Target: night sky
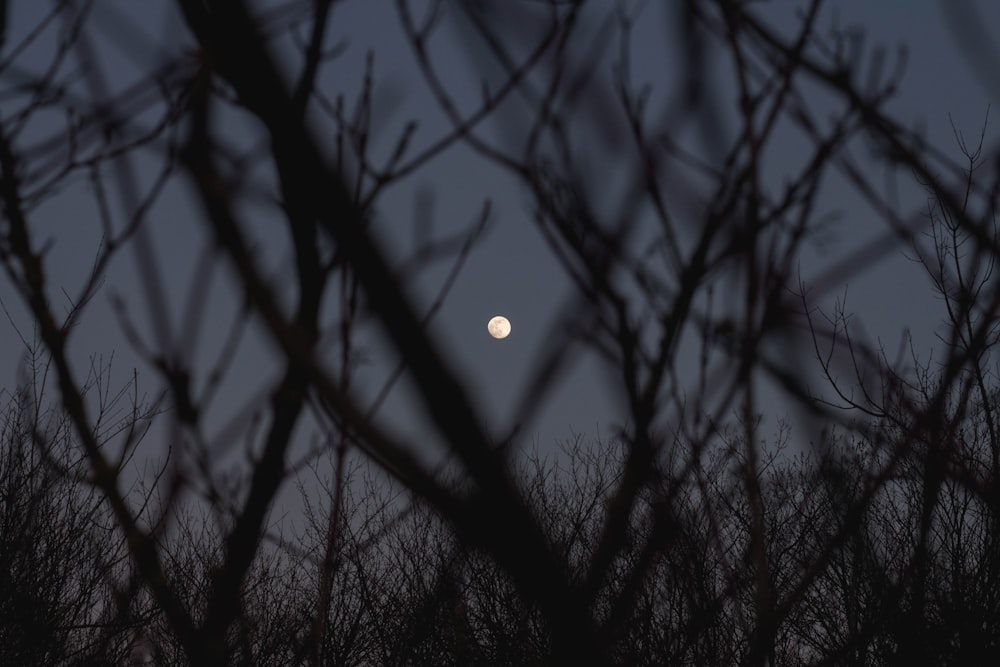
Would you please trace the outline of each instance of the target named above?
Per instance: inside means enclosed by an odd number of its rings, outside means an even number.
[[[517,409],[542,357],[573,328],[573,292],[563,270],[532,222],[529,198],[509,175],[460,146],[449,149],[387,192],[377,208],[377,235],[403,270],[422,240],[452,236],[462,240],[477,226],[486,198],[491,202],[490,216],[429,328],[478,399],[490,433],[503,437],[519,420]],[[107,268],[103,286],[74,333],[72,349],[82,375],[93,359],[113,355],[116,380],[125,381],[137,367],[143,389],[154,396],[158,381],[123,333],[121,312],[143,341],[166,343],[204,367],[221,355],[240,304],[224,265],[212,257],[185,179],[176,176],[152,210],[149,234],[167,302],[166,317],[157,317],[137,272],[135,253],[123,253]],[[971,66],[998,42],[989,32],[1000,25],[1000,4],[969,1],[979,19],[945,15],[949,3],[926,0],[828,1],[819,28],[857,26],[867,48],[883,47],[890,64],[901,46],[906,52],[905,77],[890,108],[902,124],[922,129],[929,144],[960,159],[951,124],[968,139],[977,137],[991,105],[986,151],[997,143],[999,85],[996,72]],[[362,86],[366,53],[374,51],[374,121],[376,149],[387,157],[407,122],[418,120],[414,149],[431,145],[447,128],[447,121],[428,93],[400,27],[393,2],[369,0],[342,3],[334,12],[334,34],[346,50],[323,76],[324,93],[332,100],[341,92],[351,101]],[[844,297],[870,340],[881,340],[893,354],[905,326],[912,330],[917,349],[931,353],[942,311],[921,271],[897,248],[844,284],[830,287],[819,306]],[[182,22],[166,0],[98,0],[95,11],[100,27],[90,34],[111,89],[123,89],[154,65],[191,47]],[[606,368],[589,352],[579,355],[518,438],[544,447],[575,432],[606,435],[622,417]],[[50,245],[45,257],[51,282],[73,292],[94,260],[101,228],[89,182],[81,175],[36,210],[32,219]],[[837,217],[828,237],[802,261],[805,279],[845,259],[885,230],[844,184],[831,180],[822,195],[819,209]],[[236,360],[214,399],[209,431],[246,420],[248,400],[266,390],[278,368],[260,331],[250,328],[240,339]],[[434,51],[442,78],[460,101],[476,102],[482,77],[495,77],[495,70],[459,17],[447,16]],[[632,76],[653,85],[655,101],[675,86],[677,30],[659,3],[652,2],[636,30]],[[24,352],[13,326],[30,339],[30,320],[6,278],[0,280],[0,294],[13,322],[0,322],[0,387],[14,388]],[[367,322],[358,333],[365,351],[356,382],[372,401],[397,363],[375,327]],[[260,254],[277,282],[292,269],[284,241],[269,233],[266,207],[246,213],[254,225]],[[390,429],[419,437],[424,429],[403,382],[396,387],[379,413]],[[453,255],[405,275],[415,298],[428,310],[453,269]],[[926,209],[926,195],[912,179],[896,176],[899,207],[907,219]],[[801,156],[802,138],[789,131],[785,150],[771,153],[768,175],[780,184],[783,171]],[[24,35],[48,3],[12,2],[8,32]],[[775,25],[794,27],[801,2],[774,2],[755,5]],[[709,83],[725,119],[734,98],[726,61],[718,60],[718,78]],[[586,164],[595,181],[607,187],[609,200],[622,195],[615,163]],[[192,295],[203,292],[208,300],[195,337],[181,327]],[[151,150],[131,162],[139,187],[152,181],[159,163]],[[514,332],[500,342],[487,335],[487,320],[498,313],[509,317]],[[43,44],[20,56],[23,67],[48,62]],[[54,131],[59,118],[40,118],[31,132],[40,137]],[[613,3],[596,2],[588,19],[597,27]],[[503,141],[504,123],[485,123],[481,135]],[[617,140],[613,121],[603,137],[584,138],[599,148]],[[614,52],[597,61],[608,91]],[[109,194],[114,217],[121,226],[121,197]],[[236,142],[250,130],[235,123],[226,130]],[[776,414],[784,410],[779,395],[770,394]],[[887,176],[873,168],[870,177],[881,185]],[[511,107],[502,118],[516,119],[519,109]],[[267,173],[249,175],[266,183]]]

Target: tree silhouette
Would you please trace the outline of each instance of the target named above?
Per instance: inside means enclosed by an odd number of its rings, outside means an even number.
[[[58,389],[60,430],[4,439],[16,479],[40,485],[14,499],[56,509],[79,493],[94,502],[94,514],[48,515],[68,541],[102,528],[129,559],[114,575],[106,607],[114,629],[132,623],[153,656],[173,664],[525,664],[746,664],[955,662],[996,651],[999,460],[991,359],[1000,297],[990,278],[998,247],[992,218],[1000,179],[975,169],[989,157],[961,142],[965,165],[934,151],[886,110],[903,72],[841,31],[820,27],[822,1],[808,2],[790,33],[771,28],[753,4],[719,0],[664,6],[677,77],[650,74],[633,60],[650,3],[395,2],[394,13],[427,93],[448,125],[428,138],[408,121],[382,154],[376,147],[375,57],[368,57],[359,92],[349,96],[323,75],[342,50],[341,2],[164,1],[184,27],[159,60],[134,60],[142,74],[122,87],[96,46],[109,20],[128,28],[127,16],[88,3],[58,2],[20,35],[0,25],[0,199],[3,215],[0,261],[44,349],[45,375]],[[533,225],[574,287],[551,341],[524,380],[514,423],[529,424],[578,358],[599,359],[624,417],[613,440],[567,451],[569,468],[524,456],[514,432],[490,433],[471,385],[427,326],[494,212],[487,200],[463,236],[433,239],[401,263],[390,254],[383,225],[388,192],[457,147],[516,183],[528,201]],[[906,366],[855,332],[843,302],[831,312],[818,309],[845,280],[902,247],[922,264],[944,304],[943,357]],[[164,391],[158,425],[169,450],[134,487],[130,481],[147,413],[137,401],[109,427],[106,375],[81,373],[74,336],[111,266],[131,257],[142,307],[115,301],[120,330]],[[372,409],[355,379],[364,323],[376,322],[401,364],[389,384],[405,377],[433,431],[417,443]],[[54,283],[41,207],[83,180],[101,238],[91,272],[72,289]],[[836,177],[870,207],[883,235],[840,264],[802,276],[810,245],[833,227],[821,202],[823,184]],[[227,419],[216,402],[246,331],[265,340],[276,379]],[[182,240],[195,268],[189,291],[171,284],[156,237],[171,232],[160,203],[176,187],[197,237]],[[928,219],[901,214],[855,156],[862,145],[876,167],[914,175],[932,195]],[[783,429],[765,446],[763,385],[778,387],[792,412],[826,433],[812,450]],[[482,74],[475,97],[441,64],[441,25],[455,19]],[[209,333],[208,292],[218,263],[238,298],[221,339]],[[301,534],[274,519],[276,500],[311,470]],[[442,256],[452,262],[448,279],[427,304],[410,291],[411,276]],[[62,598],[56,570],[51,593],[38,588],[4,614]],[[790,145],[800,158],[777,180],[766,165]],[[35,541],[13,539],[9,557],[24,560]],[[116,645],[118,629],[94,634],[102,650]],[[51,454],[53,444],[76,453],[72,465]],[[718,87],[720,57],[733,87]],[[55,554],[90,553],[63,545]],[[822,391],[808,367],[826,376]]]

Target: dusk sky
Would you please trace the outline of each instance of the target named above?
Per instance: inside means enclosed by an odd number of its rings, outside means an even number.
[[[475,227],[487,198],[492,212],[429,329],[476,397],[492,434],[507,434],[519,420],[516,409],[551,345],[560,345],[567,328],[588,326],[573,320],[573,292],[564,272],[532,222],[528,198],[510,176],[461,147],[451,148],[390,190],[377,209],[378,238],[396,261],[405,264],[421,238],[465,237]],[[1000,25],[1000,4],[983,0],[963,4],[925,0],[839,1],[828,2],[818,23],[821,33],[836,26],[856,28],[867,49],[884,48],[890,70],[899,49],[906,49],[905,75],[890,108],[904,125],[922,129],[929,144],[961,160],[952,127],[974,142],[992,106],[986,134],[987,154],[1000,137],[1000,74],[974,64],[997,60],[995,28]],[[82,376],[93,358],[114,356],[116,380],[125,381],[137,367],[142,388],[154,396],[159,382],[124,335],[112,301],[122,299],[129,322],[141,339],[182,349],[194,338],[199,345],[183,353],[206,367],[224,351],[239,304],[223,265],[214,266],[202,229],[194,224],[187,180],[175,177],[153,209],[149,231],[174,330],[161,331],[137,273],[135,253],[122,253],[107,269],[103,285],[74,334],[72,347]],[[447,121],[429,93],[400,27],[394,2],[365,0],[336,5],[333,33],[343,40],[344,52],[322,79],[329,100],[344,92],[349,107],[362,85],[366,53],[373,51],[375,151],[388,156],[408,121],[419,121],[414,150],[430,145],[447,130]],[[822,295],[821,307],[844,295],[869,339],[880,339],[894,355],[904,326],[912,329],[917,350],[930,354],[942,313],[921,270],[897,247],[859,274]],[[184,25],[168,1],[97,0],[94,9],[101,28],[90,33],[111,90],[123,89],[157,64],[191,47]],[[606,435],[621,418],[615,388],[593,353],[582,352],[520,433],[522,443],[547,445],[574,432]],[[85,175],[37,209],[34,219],[50,244],[46,258],[50,281],[72,293],[86,275],[97,249],[101,227]],[[886,231],[843,183],[829,181],[819,208],[836,217],[824,244],[803,260],[802,277],[817,276]],[[648,2],[636,29],[632,60],[634,80],[652,85],[654,106],[677,85],[678,26],[670,23],[669,3]],[[236,361],[214,399],[213,428],[247,420],[246,399],[268,389],[271,376],[278,372],[261,332],[251,329],[240,339]],[[481,79],[497,73],[461,18],[448,11],[434,53],[442,79],[460,102],[478,100]],[[0,387],[14,388],[24,353],[13,326],[30,339],[32,324],[6,278],[0,281],[0,296],[13,321],[0,323]],[[397,363],[371,324],[360,329],[365,353],[356,381],[372,401]],[[453,267],[453,254],[406,276],[413,293],[427,310]],[[396,387],[379,413],[395,431],[417,433],[423,429],[403,383]],[[266,216],[251,210],[261,252],[277,281],[290,267],[283,240],[269,237]],[[47,3],[12,2],[8,42],[36,26]],[[801,137],[788,131],[786,145],[769,156],[768,168],[775,185],[802,154]],[[912,179],[896,176],[899,206],[906,219],[922,214],[927,196]],[[804,2],[755,3],[755,9],[771,23],[793,29]],[[594,183],[607,187],[609,206],[623,195],[615,163],[586,164]],[[725,120],[735,99],[727,63],[719,59],[717,80],[708,82]],[[181,330],[185,309],[197,293],[208,297],[197,337]],[[51,37],[19,57],[23,67],[45,67],[53,44]],[[512,334],[498,341],[487,335],[487,321],[499,313],[511,319]],[[605,155],[624,130],[610,122],[605,136],[593,136],[595,155]],[[158,165],[145,154],[131,162],[139,183],[149,184]],[[596,30],[615,3],[594,1],[588,19]],[[61,120],[43,117],[27,136],[45,137]],[[615,49],[597,61],[608,93]],[[502,143],[504,126],[486,121],[481,135]],[[123,225],[119,193],[108,194],[117,225]],[[881,189],[885,175],[874,169],[868,176]],[[245,129],[236,124],[226,130],[238,141]],[[772,394],[776,414],[784,411],[779,395]],[[0,110],[7,118],[15,111],[0,100]],[[596,41],[570,45],[582,51],[601,41]],[[864,163],[864,146],[858,143],[855,157]]]

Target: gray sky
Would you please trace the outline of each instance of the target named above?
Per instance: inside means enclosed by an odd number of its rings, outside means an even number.
[[[397,259],[413,250],[415,204],[424,193],[431,193],[433,234],[443,236],[473,227],[486,197],[493,202],[493,215],[430,328],[478,396],[491,431],[502,434],[517,420],[512,413],[540,356],[562,333],[570,285],[530,219],[529,198],[503,173],[459,147],[446,152],[390,191],[379,207],[377,227]],[[983,1],[972,3],[981,18],[970,24],[944,15],[945,2],[925,0],[840,1],[828,2],[819,27],[858,26],[870,47],[907,48],[906,75],[891,108],[904,124],[924,129],[929,143],[959,157],[948,117],[967,138],[977,136],[991,103],[995,108],[1000,86],[970,66],[967,57],[981,57],[983,46],[970,25],[989,31],[1000,25],[1000,5]],[[367,49],[375,51],[375,122],[386,153],[407,121],[420,120],[415,146],[428,145],[448,128],[421,80],[395,15],[394,3],[384,0],[354,0],[335,10],[334,33],[346,39],[347,51],[325,77],[332,98],[339,91],[352,98],[360,86]],[[237,305],[221,265],[210,274],[197,274],[205,239],[193,220],[185,182],[178,178],[154,208],[150,232],[171,311],[168,321],[179,322],[191,294],[207,289],[208,304],[193,358],[205,365],[221,355]],[[897,251],[825,298],[847,295],[849,309],[858,313],[870,338],[881,338],[893,352],[903,327],[912,328],[919,348],[930,349],[941,312],[921,271]],[[112,88],[127,85],[162,53],[177,53],[183,28],[166,1],[97,0],[102,27],[95,44]],[[124,380],[137,365],[145,388],[155,393],[156,376],[142,364],[123,335],[110,301],[120,297],[141,338],[155,340],[157,333],[137,277],[135,256],[125,253],[108,268],[105,283],[74,335],[73,349],[83,373],[92,355],[114,355],[116,374]],[[46,256],[51,282],[72,291],[86,273],[97,249],[100,227],[87,181],[80,177],[36,211],[34,219],[52,244]],[[602,433],[621,418],[604,370],[596,360],[585,355],[562,380],[524,435],[545,444],[572,432]],[[830,181],[819,208],[839,212],[841,221],[805,270],[819,270],[844,257],[884,230],[842,184]],[[237,361],[215,399],[219,413],[246,416],[238,410],[278,369],[267,354],[267,342],[251,329],[240,342]],[[478,76],[486,67],[460,22],[450,21],[437,52],[442,75],[459,97],[479,95]],[[669,27],[654,1],[636,35],[635,78],[653,83],[676,76],[670,69]],[[363,329],[367,355],[357,380],[372,397],[396,363],[371,327]],[[10,323],[0,324],[0,386],[13,388],[22,351]],[[404,384],[395,390],[381,413],[400,431],[421,432]],[[261,252],[278,277],[289,270],[282,243],[269,236],[267,220],[257,215]],[[413,277],[413,291],[428,306],[451,268],[446,260]],[[10,35],[23,34],[46,3],[13,2]],[[778,1],[758,6],[775,25],[795,26],[796,11],[805,3]],[[924,208],[925,196],[916,184],[903,178],[897,180],[901,209],[915,216]],[[31,336],[30,323],[5,278],[0,281],[0,295],[23,334]],[[769,167],[778,183],[784,167],[801,154],[795,133],[788,133],[787,154],[776,152]],[[514,330],[508,339],[496,342],[487,335],[486,322],[495,313],[509,316]],[[142,157],[133,163],[140,184],[150,182],[157,163]],[[719,64],[719,80],[711,82],[720,100],[730,100],[724,63]],[[615,165],[594,165],[612,193],[616,183]],[[22,63],[46,62],[47,52],[22,55]],[[986,140],[993,147],[998,136],[991,121]],[[120,204],[112,195],[118,224],[122,224]],[[52,119],[40,119],[38,133],[44,133]],[[132,19],[125,30],[115,10]],[[166,339],[185,340],[181,331],[173,330]],[[599,65],[610,71],[611,57]],[[12,112],[0,102],[5,119]],[[237,141],[240,127],[229,129]]]

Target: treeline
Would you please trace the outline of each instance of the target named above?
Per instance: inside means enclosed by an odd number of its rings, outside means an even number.
[[[767,584],[754,564],[756,533],[738,430],[723,430],[699,460],[671,460],[631,513],[624,545],[611,564],[591,614],[614,634],[603,638],[615,665],[738,664],[750,650],[761,604],[774,621],[767,663],[777,665],[989,664],[1000,652],[1000,504],[956,479],[934,480],[936,491],[928,498],[928,478],[936,475],[911,442],[903,459],[891,456],[900,430],[875,424],[856,435],[831,429],[819,442],[800,443],[786,423],[762,450],[759,479]],[[284,524],[276,519],[241,589],[239,621],[226,636],[234,664],[289,665],[310,659],[326,665],[525,665],[551,662],[551,633],[546,615],[522,596],[508,575],[482,550],[468,547],[434,511],[358,460],[336,486],[302,474],[303,521]],[[12,665],[130,664],[187,665],[186,653],[154,599],[141,590],[124,542],[112,527],[108,510],[87,479],[83,461],[59,411],[40,410],[27,391],[4,395],[0,484],[0,662]],[[574,584],[585,585],[627,450],[619,443],[576,434],[555,453],[524,455],[516,467],[517,482]],[[175,525],[160,538],[168,576],[195,618],[205,620],[208,587],[221,560],[219,516],[191,510],[175,513]],[[992,451],[973,414],[965,416],[946,449],[986,471]],[[151,507],[162,490],[136,487]]]

